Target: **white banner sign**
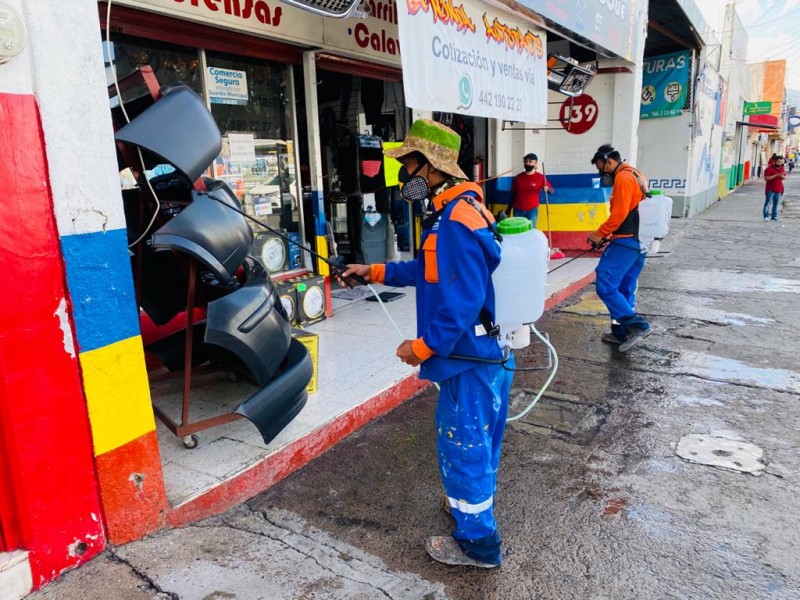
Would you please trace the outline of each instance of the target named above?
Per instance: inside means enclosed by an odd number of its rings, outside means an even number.
[[[545,125],[547,120],[546,41],[545,32],[477,0],[401,0],[398,6],[401,54],[405,94],[407,105],[418,109],[447,112]]]

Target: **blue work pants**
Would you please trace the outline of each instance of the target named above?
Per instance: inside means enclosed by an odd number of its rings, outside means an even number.
[[[596,292],[608,309],[611,317],[622,326],[614,334],[623,334],[631,327],[642,329],[649,329],[649,323],[635,312],[637,281],[645,263],[646,252],[642,252],[639,241],[634,238],[620,238],[610,242],[604,251],[596,268]]]
[[[505,369],[501,365],[477,364],[473,368],[442,381],[436,413],[437,447],[441,478],[456,525],[453,536],[468,556],[487,563],[501,564],[500,548],[501,538],[498,532],[493,509],[502,442],[508,410],[508,404],[513,372]],[[513,356],[505,365],[509,368],[514,368]]]

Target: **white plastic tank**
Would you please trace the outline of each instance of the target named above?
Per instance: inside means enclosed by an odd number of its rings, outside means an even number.
[[[525,325],[533,323],[540,318],[544,310],[547,269],[549,250],[546,236],[541,231],[534,229],[531,222],[523,217],[506,218],[498,224],[498,229],[503,238],[501,260],[492,277],[495,294],[496,324],[500,326],[501,335],[510,334]]]
[[[647,247],[656,239],[663,239],[668,234],[672,210],[672,199],[665,195],[659,190],[652,190],[652,197],[643,199],[638,206],[639,218],[639,239],[642,246]]]
[[[661,190],[651,190],[652,197],[648,200],[655,201],[661,212],[661,218],[657,229],[655,233],[655,239],[662,239],[667,236],[671,220],[673,200],[668,196],[664,195]]]

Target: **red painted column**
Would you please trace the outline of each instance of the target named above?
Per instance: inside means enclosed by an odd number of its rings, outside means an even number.
[[[0,94],[0,146],[3,150],[0,172],[4,195],[0,206],[0,274],[3,292],[0,296],[0,446],[9,484],[0,481],[3,537],[29,552],[35,588],[57,577],[62,571],[90,559],[103,549],[105,543],[86,403],[83,392],[66,289],[64,268],[54,216],[41,126],[36,101],[32,95]]]

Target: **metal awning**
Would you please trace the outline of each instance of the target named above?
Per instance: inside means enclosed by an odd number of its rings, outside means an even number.
[[[759,129],[768,130],[779,131],[780,127],[776,125],[771,125],[762,123],[758,123],[745,121],[736,121],[736,124],[751,127],[758,127]]]

